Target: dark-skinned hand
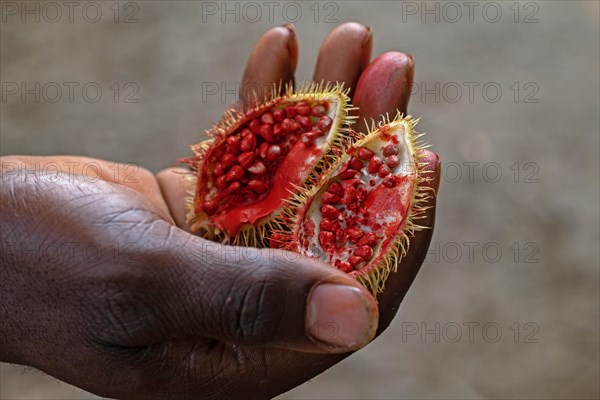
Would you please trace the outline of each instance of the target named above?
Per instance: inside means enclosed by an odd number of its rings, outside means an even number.
[[[287,252],[217,245],[188,233],[183,212],[187,186],[182,170],[171,168],[155,176],[145,169],[82,157],[47,157],[9,156],[0,158],[2,169],[0,192],[1,249],[0,286],[0,353],[2,361],[28,365],[101,396],[132,399],[195,398],[267,398],[289,390],[335,364],[372,340],[389,325],[426,255],[434,224],[435,195],[439,182],[439,162],[436,154],[425,152],[432,193],[422,224],[432,228],[415,233],[407,254],[377,300],[349,276],[329,266]],[[354,105],[360,107],[359,121],[406,110],[413,73],[413,58],[401,53],[387,53],[370,62],[372,38],[369,28],[351,22],[334,29],[322,44],[313,80],[345,83],[351,90]],[[241,87],[293,80],[299,46],[292,26],[272,28],[256,44],[247,65]]]

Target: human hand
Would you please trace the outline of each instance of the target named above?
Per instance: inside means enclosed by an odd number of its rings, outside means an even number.
[[[2,263],[0,271],[1,360],[33,366],[65,381],[102,396],[128,398],[267,397],[300,383],[309,371],[295,373],[306,352],[336,353],[356,350],[374,337],[378,312],[373,297],[355,281],[337,270],[291,253],[224,246],[204,240],[175,226],[153,175],[148,170],[81,157],[33,157],[11,156],[0,158],[1,170],[0,204]],[[334,337],[321,327],[329,325],[345,328]]]
[[[386,52],[371,62],[372,34],[369,28],[357,23],[345,23],[333,30],[321,45],[312,81],[343,82],[351,91],[352,104],[358,107],[358,120],[352,129],[365,132],[365,120],[381,120],[382,115],[396,116],[397,109],[406,115],[413,81],[414,69],[413,57],[399,52]],[[435,204],[440,176],[440,158],[432,151],[424,150],[424,160],[430,181],[425,184],[430,188],[431,197],[424,206],[427,210],[424,218],[417,223],[430,228],[415,233],[410,242],[410,249],[398,268],[398,272],[388,277],[385,292],[377,296],[380,314],[378,335],[390,324],[426,256],[433,231],[435,216]],[[298,58],[298,42],[292,25],[272,29],[262,36],[255,46],[244,71],[240,91],[244,102],[257,89],[259,99],[264,94],[259,89],[270,88],[275,83],[293,81]],[[177,226],[187,230],[185,199],[193,189],[184,177],[188,171],[182,168],[168,168],[156,175]]]
[[[138,170],[133,177],[125,166],[89,159],[65,157],[2,157],[3,170],[0,207],[3,245],[0,316],[3,322],[0,335],[3,360],[35,366],[52,375],[100,395],[131,398],[268,397],[286,391],[331,366],[372,339],[378,315],[372,297],[353,280],[332,268],[282,252],[227,247],[204,241],[176,227],[154,179],[148,171]],[[431,233],[427,230],[415,238],[398,274],[391,275],[385,295],[380,297],[380,330],[387,325],[422,261]],[[185,185],[172,170],[158,175],[174,217],[180,226]],[[53,173],[30,173],[35,164],[79,165],[71,174],[55,179]],[[84,165],[100,164],[101,180],[85,179]],[[260,40],[285,39],[287,29],[276,28]],[[73,249],[64,257],[49,257],[46,249]],[[81,248],[92,244],[92,256]],[[10,170],[11,166],[25,164],[25,169]],[[316,288],[321,282],[338,284]],[[427,214],[432,223],[432,208]],[[337,290],[328,295],[326,288]]]

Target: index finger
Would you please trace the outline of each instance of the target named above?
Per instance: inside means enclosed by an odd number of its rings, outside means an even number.
[[[285,84],[293,81],[298,57],[298,45],[294,27],[290,23],[283,26],[274,28],[265,33],[257,42],[249,58],[244,72],[240,89],[240,99],[246,104],[253,102],[255,94],[261,101],[274,85]]]

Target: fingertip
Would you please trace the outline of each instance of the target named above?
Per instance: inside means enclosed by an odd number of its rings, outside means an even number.
[[[290,287],[294,287],[302,281],[309,284],[305,287],[304,326],[304,340],[296,340],[286,343],[280,342],[279,346],[305,352],[331,354],[344,353],[357,350],[363,347],[373,339],[377,331],[379,320],[379,311],[376,299],[364,286],[351,276],[322,261],[282,250],[272,253],[273,249],[269,249],[269,259],[287,273]]]
[[[161,189],[164,186],[172,189],[177,188],[178,190],[185,189],[187,190],[191,185],[191,184],[186,177],[190,176],[191,172],[187,169],[179,167],[169,167],[162,170],[156,174],[156,178],[161,186]]]
[[[290,23],[282,26],[274,27],[262,35],[256,43],[247,62],[243,75],[240,91],[242,100],[247,103],[256,97],[262,99],[265,93],[269,92],[274,85],[285,84],[294,80],[294,75],[298,60],[298,47],[295,29]]]
[[[386,114],[395,115],[397,110],[406,114],[408,103],[410,97],[414,75],[414,59],[411,55],[393,51],[384,53],[379,56],[369,64],[359,78],[354,95],[353,102],[355,106],[359,107],[359,121],[373,119],[377,119]]]
[[[321,45],[313,77],[313,81],[338,82],[342,82],[353,91],[361,73],[368,64],[370,60],[372,47],[372,32],[370,28],[362,24],[355,22],[349,22],[341,25],[332,30]]]
[[[183,229],[188,229],[188,225],[186,221],[186,213],[185,200],[193,189],[193,181],[188,178],[192,175],[189,170],[179,167],[170,167],[163,170],[156,174],[156,179],[159,183],[160,189],[169,209],[169,211],[177,226]]]
[[[321,283],[314,287],[308,296],[306,318],[307,332],[310,338],[320,344],[325,345],[321,349],[327,352],[336,353],[352,351],[363,347],[373,339],[377,330],[379,316],[376,302],[372,295],[362,288],[355,286],[330,283]]]

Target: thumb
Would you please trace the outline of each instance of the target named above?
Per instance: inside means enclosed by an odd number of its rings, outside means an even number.
[[[336,353],[351,351],[363,347],[374,337],[378,322],[378,311],[375,298],[356,281],[342,272],[326,264],[281,250],[226,246],[214,243],[173,228],[170,244],[178,243],[167,249],[164,262],[173,270],[167,289],[169,294],[160,299],[171,298],[168,302],[172,328],[176,336],[199,336],[237,344],[279,347],[309,352]]]

